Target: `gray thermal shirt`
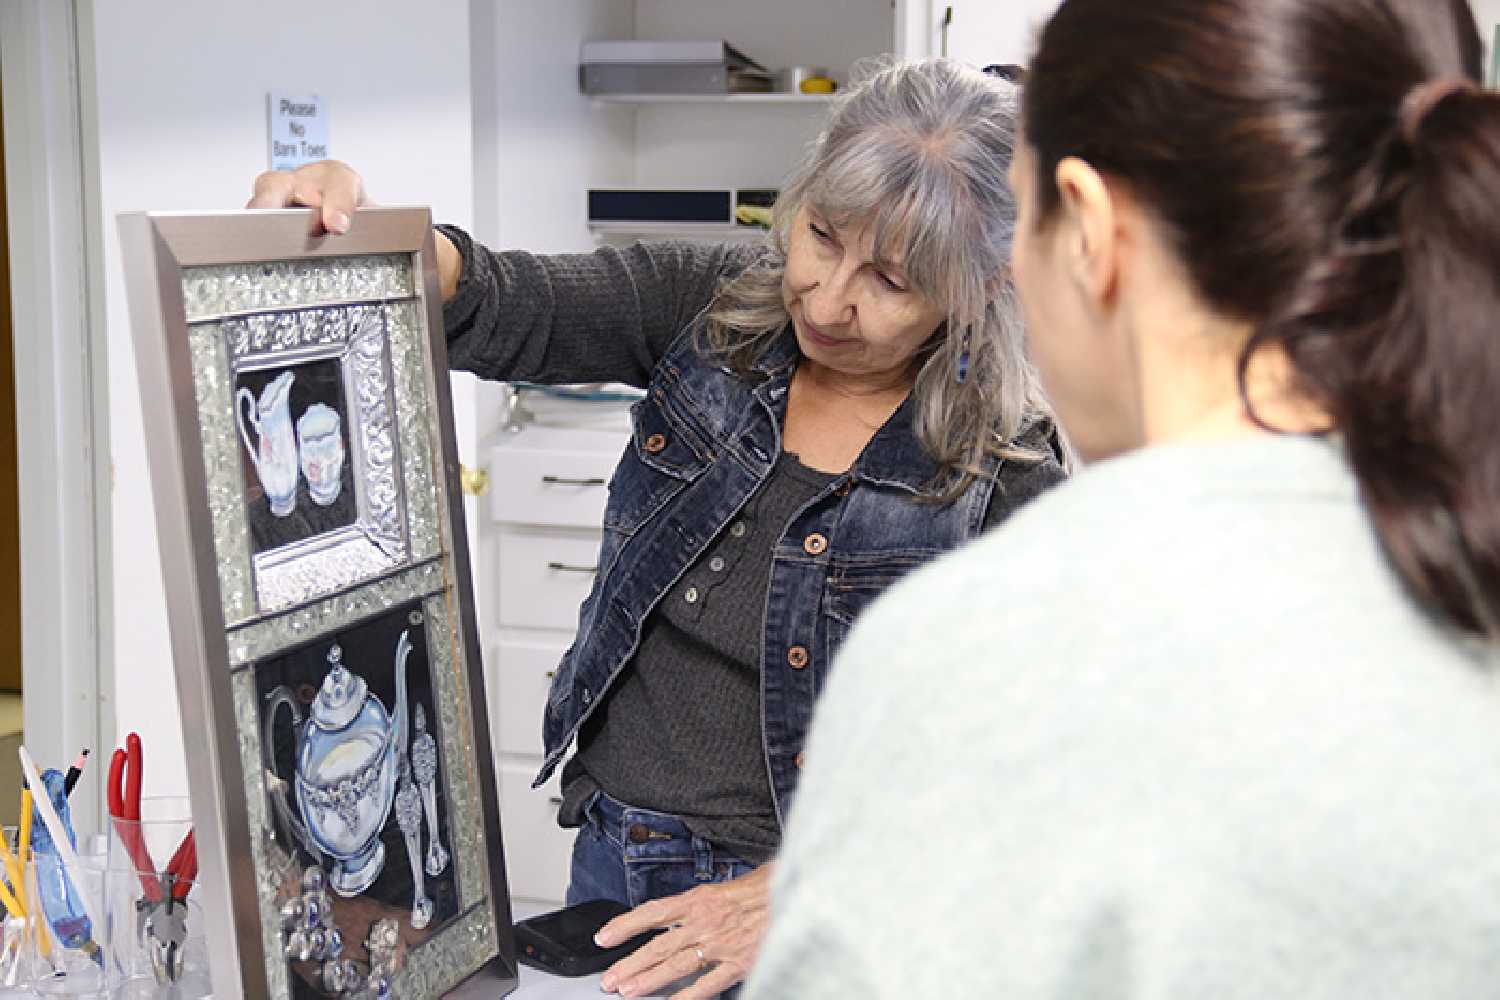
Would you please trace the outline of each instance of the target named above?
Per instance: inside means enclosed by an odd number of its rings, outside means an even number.
[[[581,731],[578,753],[564,770],[563,824],[578,825],[584,804],[596,789],[630,805],[680,816],[693,833],[757,865],[775,855],[781,837],[762,745],[760,679],[765,609],[775,548],[794,514],[836,476],[808,469],[794,455],[782,454],[764,485],[647,618],[635,659]],[[1057,464],[1045,461],[1015,476],[993,494],[984,525],[991,527],[1061,478]]]

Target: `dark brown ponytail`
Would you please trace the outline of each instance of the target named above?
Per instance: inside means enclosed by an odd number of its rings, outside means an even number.
[[[1241,385],[1250,355],[1267,344],[1286,350],[1304,392],[1331,412],[1386,550],[1415,594],[1463,630],[1500,639],[1500,99],[1477,89],[1482,49],[1467,0],[1066,0],[1044,31],[1026,89],[1025,128],[1037,158],[1042,224],[1057,205],[1054,171],[1062,157],[1077,156],[1124,184],[1157,212],[1204,301],[1256,329],[1241,358]]]

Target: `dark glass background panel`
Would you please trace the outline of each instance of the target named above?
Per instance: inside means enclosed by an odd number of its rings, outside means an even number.
[[[431,922],[421,931],[410,926],[415,882],[393,807],[379,835],[386,851],[381,874],[365,892],[349,899],[330,891],[335,920],[345,939],[344,956],[363,963],[367,957],[363,943],[373,922],[388,917],[396,920],[407,953],[428,939],[458,914],[458,892],[455,880],[450,822],[444,792],[448,762],[441,757],[442,735],[436,710],[421,603],[414,602],[254,667],[262,714],[269,694],[283,684],[290,690],[304,721],[331,666],[327,653],[336,642],[341,648],[343,665],[366,680],[370,696],[378,699],[389,715],[396,705],[396,652],[400,634],[407,632],[413,643],[407,662],[409,751],[416,734],[415,713],[418,703],[424,708],[428,728],[439,748],[439,770],[435,783],[440,841],[450,854],[450,862],[439,877],[425,876],[425,891],[435,904]],[[279,710],[270,751],[276,773],[292,785],[297,744],[288,712]],[[313,982],[318,970],[317,962],[291,963],[294,999],[301,1000],[326,996]],[[287,830],[273,829],[274,840],[298,857],[298,871],[316,862]],[[424,861],[431,834],[424,812],[419,863]],[[304,821],[294,793],[289,796],[293,812]],[[283,894],[289,898],[296,893],[290,883]],[[332,867],[330,859],[323,860],[325,873]]]
[[[344,399],[341,362],[331,359],[237,374],[235,385],[236,399],[252,443],[256,442],[255,430],[244,417],[251,407],[237,393],[243,387],[258,401],[267,386],[286,370],[295,373],[289,393],[289,418],[295,443],[297,421],[314,403],[324,403],[340,415],[339,434],[345,448],[338,495],[330,505],[320,505],[313,501],[299,463],[295,505],[288,516],[273,516],[255,465],[241,438],[240,449],[253,554],[258,554],[355,524],[358,516],[349,433],[349,418]]]

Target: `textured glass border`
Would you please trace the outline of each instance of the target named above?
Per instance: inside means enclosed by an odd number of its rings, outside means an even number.
[[[434,480],[430,442],[442,439],[435,424],[436,408],[429,405],[426,336],[424,314],[417,300],[389,304],[385,307],[396,393],[401,449],[404,462],[409,537],[414,560],[435,556],[442,551],[442,534],[438,516],[438,485]]]
[[[391,997],[441,997],[477,971],[493,956],[497,954],[499,945],[495,926],[493,906],[478,905],[452,922],[439,936],[423,944],[419,950],[408,956],[407,962],[392,981]],[[414,956],[421,956],[421,961],[414,961]]]
[[[467,667],[457,626],[450,612],[451,588],[427,598],[423,605],[430,634],[444,638],[434,651],[429,643],[429,668],[434,677],[441,679],[436,694],[442,727],[441,756],[447,762],[472,762],[476,756],[469,707],[474,704],[467,682]],[[473,768],[445,766],[442,772],[445,776],[451,811],[471,819],[468,824],[454,824],[450,833],[455,855],[459,860],[457,870],[460,906],[467,907],[483,900],[489,881],[484,845],[480,793]]]
[[[470,714],[466,707],[473,704],[467,685],[467,671],[461,643],[449,606],[454,591],[447,589],[423,601],[428,633],[429,665],[442,724],[441,753],[449,806],[449,838],[454,857],[460,909],[471,911],[408,955],[407,964],[393,982],[393,996],[435,996],[457,985],[497,952],[498,942],[488,892],[490,883],[480,794],[473,766],[475,752]],[[466,762],[463,768],[451,766],[456,761]]]
[[[416,294],[414,270],[409,253],[197,266],[181,269],[186,320],[191,323],[238,314],[316,305],[410,297]]]
[[[292,864],[292,860],[270,837],[269,806],[263,761],[262,730],[254,670],[242,670],[232,678],[237,734],[246,793],[246,811],[260,920],[262,959],[267,975],[268,996],[278,998],[290,998],[290,969],[282,954],[282,939],[280,925],[280,893],[283,880],[277,876]]]
[[[244,621],[254,616],[254,596],[251,580],[248,524],[245,506],[245,491],[233,413],[233,380],[218,323],[189,327],[188,335],[193,371],[209,512],[211,517],[223,613],[226,624]],[[223,446],[227,439],[233,446]]]
[[[473,765],[475,753],[465,659],[450,607],[454,591],[439,577],[439,590],[423,599],[429,670],[441,723],[440,751],[448,805],[448,832],[454,860],[461,914],[430,939],[411,951],[393,982],[393,996],[437,997],[474,973],[499,951],[494,902],[487,893],[490,883],[480,790]],[[256,880],[265,964],[272,997],[290,997],[290,971],[281,949],[280,910],[289,856],[271,840],[259,700],[253,664],[234,673],[233,688],[238,741],[247,794],[247,815]],[[385,586],[386,580],[349,596],[363,613],[349,616],[337,615],[317,628],[308,628],[293,641],[268,644],[257,662],[353,626],[412,600]],[[408,574],[408,584],[441,572],[441,564],[435,563]],[[235,637],[230,637],[230,653],[235,655]]]
[[[210,285],[219,293],[262,268],[281,276],[281,284],[254,300],[280,309],[195,323],[189,327],[206,474],[225,621],[231,628],[265,615],[294,608],[395,570],[405,563],[440,556],[443,535],[434,470],[434,415],[428,385],[425,316],[418,299],[325,307],[290,301],[286,288],[317,291],[325,271],[343,276],[327,278],[327,295],[361,291],[376,295],[413,288],[413,255],[371,257],[377,264],[364,273],[351,265],[365,258],[185,269],[184,296],[191,297]],[[355,450],[363,477],[360,526],[268,553],[251,556],[233,396],[234,370],[299,362],[336,354],[349,365],[350,407],[360,418]]]
[[[231,668],[236,669],[311,641],[322,635],[342,630],[385,610],[440,591],[447,582],[441,561],[433,560],[343,594],[330,597],[292,612],[261,620],[227,632],[228,657]]]

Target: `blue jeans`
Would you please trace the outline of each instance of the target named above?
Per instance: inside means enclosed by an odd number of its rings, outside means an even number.
[[[724,882],[750,873],[757,867],[691,833],[679,817],[626,805],[598,791],[584,808],[584,820],[575,839],[566,902],[570,905],[606,897],[633,908],[651,900],[676,895],[700,885]],[[720,993],[720,1000],[731,1000],[740,996],[740,985]]]
[[[727,881],[750,873],[757,867],[691,833],[679,817],[627,805],[597,791],[584,809],[584,821],[574,841],[567,905],[602,898],[612,899],[633,908],[651,900],[676,895],[700,885]]]

